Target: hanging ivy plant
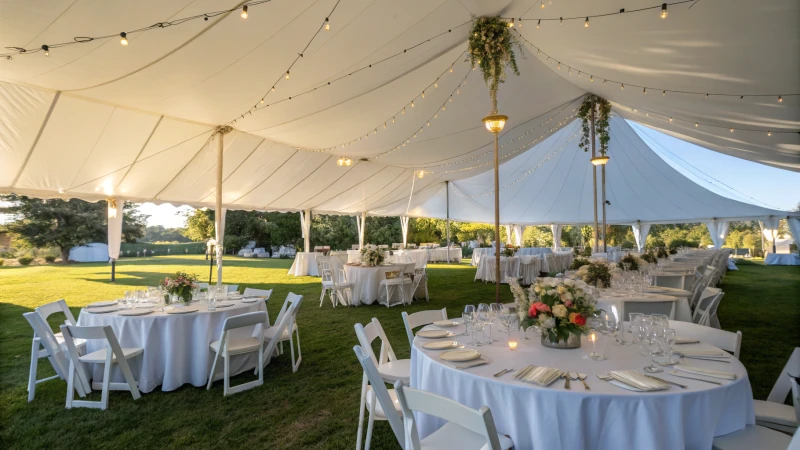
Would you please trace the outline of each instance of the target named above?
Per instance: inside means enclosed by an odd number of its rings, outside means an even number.
[[[611,105],[609,101],[593,94],[589,94],[584,99],[579,110],[578,115],[582,120],[582,137],[579,146],[586,151],[591,150],[591,132],[590,127],[592,110],[596,110],[595,121],[595,132],[600,144],[600,154],[605,155],[608,149],[608,143],[610,139],[609,132],[609,122],[608,120],[611,109]]]
[[[474,20],[473,26],[469,38],[468,60],[473,68],[480,67],[485,81],[488,87],[492,104],[492,114],[497,114],[497,93],[499,84],[504,82],[506,78],[506,66],[510,67],[514,74],[519,75],[518,69],[513,48],[515,44],[521,49],[520,44],[510,32],[507,22],[498,17],[481,17]]]

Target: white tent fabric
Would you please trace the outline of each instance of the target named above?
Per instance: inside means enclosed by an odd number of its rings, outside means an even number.
[[[0,60],[0,191],[40,197],[76,197],[91,201],[109,198],[211,207],[215,203],[215,147],[208,142],[215,127],[239,118],[224,143],[223,204],[228,208],[351,214],[395,212],[407,197],[415,170],[423,169],[427,176],[416,181],[411,211],[443,201],[444,181],[469,178],[490,169],[492,136],[479,123],[490,105],[480,71],[471,71],[464,59],[470,17],[496,14],[527,19],[514,31],[541,48],[542,54],[526,43],[518,59],[521,76],[511,75],[500,90],[499,106],[511,119],[501,138],[501,160],[530,154],[526,150],[568,124],[582,95],[590,90],[611,100],[618,115],[730,155],[800,172],[800,96],[786,95],[780,104],[772,93],[800,94],[800,46],[795,33],[800,4],[793,0],[762,2],[737,1],[724,7],[708,2],[673,5],[666,21],[654,10],[593,19],[589,29],[579,21],[545,21],[539,30],[531,19],[583,16],[617,11],[605,3],[588,0],[557,2],[541,11],[526,0],[411,0],[406,2],[355,0],[340,3],[331,16],[331,30],[315,37],[285,81],[282,75],[334,6],[336,0],[301,0],[254,5],[246,22],[235,13],[127,36],[131,45],[122,47],[117,37],[50,49],[50,56],[31,52]],[[44,6],[10,0],[0,10],[0,46],[38,48],[40,44],[70,41],[72,37],[105,35],[241,4],[235,1],[148,0],[102,4],[56,0]],[[767,95],[746,98],[681,94],[672,91]],[[670,88],[667,96],[632,88],[636,85]],[[624,6],[630,10],[652,6],[652,1],[632,0]],[[269,90],[280,79],[259,110],[246,114]],[[352,166],[336,166],[340,155],[353,159]],[[558,70],[557,61],[581,70]]]
[[[650,224],[644,223],[638,221],[632,224],[632,229],[633,233],[637,246],[638,252],[643,252],[646,247],[646,240],[649,233],[650,228]]]
[[[788,217],[787,220],[790,231],[794,239],[795,243],[800,243],[800,217]]]
[[[551,224],[551,230],[553,234],[553,251],[560,251],[561,247],[561,238],[563,227],[563,225],[557,224]]]
[[[718,249],[722,248],[723,245],[728,233],[729,227],[729,222],[723,220],[713,219],[705,223],[709,231],[714,247]]]
[[[514,245],[518,247],[521,247],[523,242],[523,236],[524,228],[526,227],[519,225],[514,225],[513,227],[514,241]]]
[[[648,224],[708,222],[715,219],[736,220],[757,220],[772,217],[800,216],[800,213],[779,211],[737,201],[717,194],[688,179],[662,159],[642,140],[624,118],[612,117],[610,123],[609,161],[606,167],[607,224]],[[577,147],[581,124],[575,121],[534,147],[500,166],[500,222],[532,225],[567,224],[592,224],[594,219],[592,179],[592,166],[589,162],[590,154]],[[494,219],[493,173],[486,172],[466,179],[450,182],[450,216],[455,220],[491,223]],[[411,216],[444,218],[444,183],[421,192],[420,197],[428,199],[409,212]],[[395,215],[400,205],[394,205],[394,209],[380,210],[384,215]]]
[[[108,255],[108,258],[115,261],[119,259],[122,233],[123,220],[124,216],[123,211],[123,202],[118,203],[113,199],[108,201],[107,212]]]

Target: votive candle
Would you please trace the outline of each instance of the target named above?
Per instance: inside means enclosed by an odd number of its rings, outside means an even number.
[[[508,342],[509,349],[513,351],[517,349],[518,343],[518,341],[514,339],[509,339]]]

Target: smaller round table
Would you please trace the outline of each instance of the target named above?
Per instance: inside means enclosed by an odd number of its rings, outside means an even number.
[[[344,268],[346,275],[347,281],[353,283],[352,292],[352,298],[357,301],[363,304],[372,304],[378,299],[380,283],[385,277],[385,272],[398,271],[402,271],[406,265],[398,264],[394,264],[375,266],[363,266],[356,264],[346,264]],[[411,294],[410,291],[407,296]]]
[[[324,255],[320,252],[297,252],[295,258],[295,259],[288,273],[289,275],[298,276],[320,276],[316,262],[316,257]]]

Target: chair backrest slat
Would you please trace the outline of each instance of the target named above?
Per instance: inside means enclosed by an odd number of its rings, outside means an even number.
[[[413,345],[414,334],[413,330],[418,327],[425,325],[431,324],[434,322],[447,319],[447,313],[446,308],[439,310],[431,310],[421,311],[410,314],[404,311],[402,315],[406,330],[409,339],[409,343]]]
[[[271,295],[273,291],[272,289],[268,290],[249,288],[245,288],[243,295],[246,296],[262,296],[267,298],[268,300]]]
[[[40,314],[34,311],[22,314],[29,323],[33,329],[35,336],[48,353],[48,357],[53,367],[61,378],[66,379],[67,371],[66,360],[66,356],[57,341],[52,330],[46,321],[42,318]]]
[[[378,402],[381,406],[396,438],[402,448],[404,445],[404,438],[402,420],[400,414],[393,414],[395,407],[384,382],[371,356],[364,351],[361,346],[356,345],[353,349],[363,369],[364,375],[368,380],[372,388],[374,394]]]
[[[46,322],[50,315],[57,313],[63,313],[66,317],[67,324],[76,325],[76,321],[71,311],[66,304],[65,300],[61,299],[56,301],[39,306],[35,309]]]
[[[380,365],[389,361],[393,361],[397,359],[385,334],[377,318],[373,318],[372,321],[365,326],[359,323],[354,326],[358,340],[363,350],[371,357],[376,365]],[[372,342],[379,337],[381,340],[380,355],[376,358],[372,347]]]
[[[223,332],[235,329],[257,325],[266,323],[266,311],[258,311],[237,315],[226,318],[223,324]]]
[[[739,330],[735,333],[689,322],[670,320],[668,325],[675,330],[678,337],[695,339],[715,346],[719,348],[733,353],[734,357],[739,358],[741,344],[742,334]]]
[[[796,347],[793,351],[788,360],[771,391],[767,399],[767,401],[783,404],[791,388],[789,377],[793,376],[797,377],[800,376],[800,347]],[[795,402],[795,406],[797,406],[797,402]]]

